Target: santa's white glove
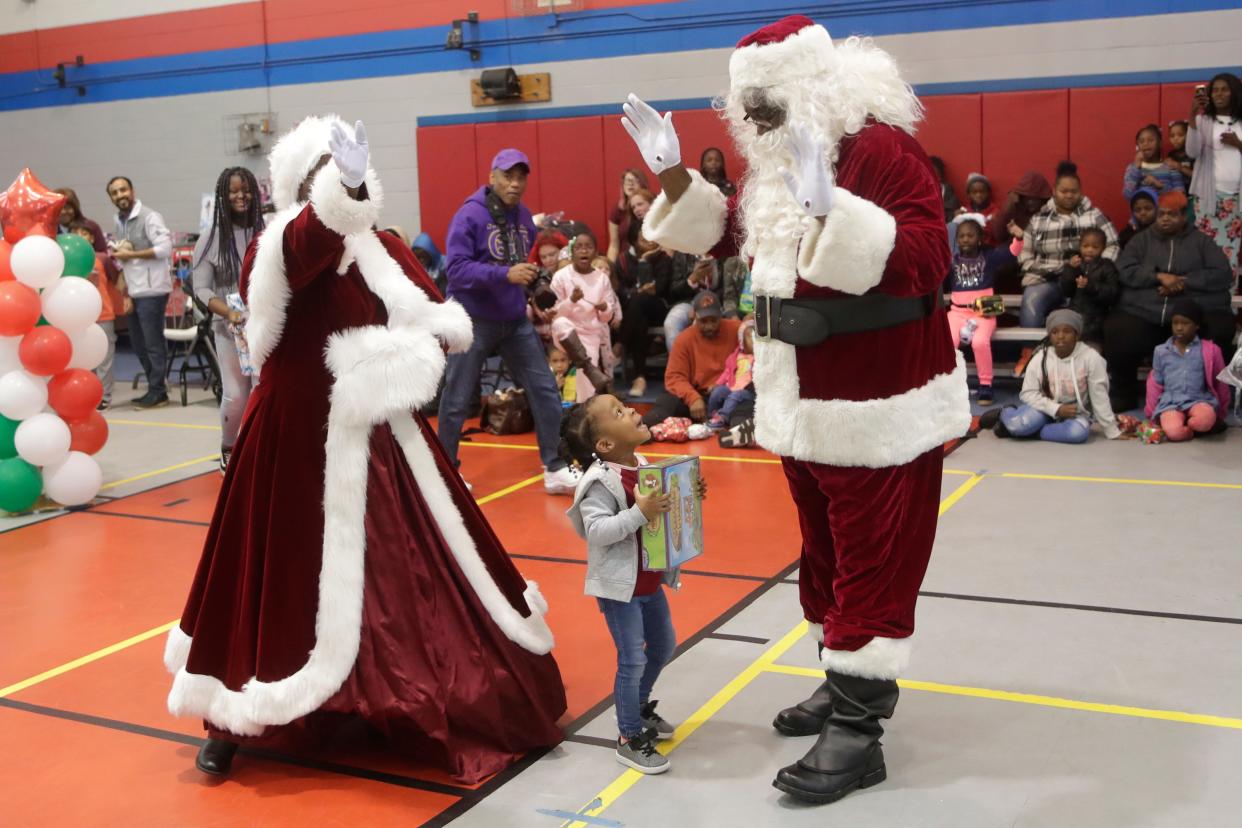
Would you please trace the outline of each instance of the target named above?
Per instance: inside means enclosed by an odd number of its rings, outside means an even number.
[[[329,141],[329,146],[333,159],[341,173],[341,181],[347,188],[357,188],[362,185],[367,171],[369,159],[369,147],[363,122],[359,120],[355,125],[355,136],[351,138],[343,126],[338,123],[333,124]]]
[[[646,163],[653,173],[657,175],[681,163],[679,140],[672,123],[672,113],[668,112],[663,117],[653,108],[631,93],[623,107],[625,115],[621,120],[623,126],[637,145]]]
[[[790,125],[785,138],[785,143],[794,159],[798,172],[797,177],[784,167],[778,169],[795,199],[808,215],[818,218],[827,215],[832,208],[835,200],[834,176],[827,163],[823,141],[816,138],[801,124],[795,123]]]

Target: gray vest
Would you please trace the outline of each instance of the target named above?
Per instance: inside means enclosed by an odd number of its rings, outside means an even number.
[[[118,233],[119,239],[128,239],[135,251],[147,250],[153,247],[153,243],[148,237],[146,231],[146,217],[152,212],[145,205],[141,205],[138,211],[134,212],[123,222],[118,218]]]

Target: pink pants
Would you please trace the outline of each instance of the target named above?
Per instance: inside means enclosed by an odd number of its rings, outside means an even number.
[[[991,386],[993,379],[993,363],[990,343],[997,326],[996,317],[985,317],[968,308],[960,308],[955,305],[971,305],[978,297],[994,295],[991,289],[976,291],[961,291],[953,292],[951,298],[952,305],[948,308],[948,316],[950,336],[955,348],[959,346],[961,330],[971,318],[978,322],[971,341],[979,384]]]
[[[1192,438],[1195,433],[1204,433],[1210,430],[1216,423],[1216,411],[1209,403],[1196,403],[1186,412],[1174,410],[1165,411],[1159,417],[1160,425],[1169,441],[1174,442],[1186,441]]]

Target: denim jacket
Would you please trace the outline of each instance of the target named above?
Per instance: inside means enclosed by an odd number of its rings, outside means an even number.
[[[627,507],[627,499],[618,474],[600,461],[586,469],[577,487],[573,504],[567,513],[575,530],[589,544],[585,594],[600,598],[626,602],[631,600],[637,582],[639,559],[637,533],[648,521],[637,506]],[[676,589],[680,588],[679,570],[675,568],[664,572],[664,583]]]

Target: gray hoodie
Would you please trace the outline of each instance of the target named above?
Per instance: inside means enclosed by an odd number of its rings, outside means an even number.
[[[1124,312],[1154,324],[1165,325],[1171,321],[1168,311],[1172,298],[1158,295],[1156,272],[1166,272],[1186,277],[1184,295],[1192,299],[1205,311],[1230,311],[1232,275],[1230,263],[1222,249],[1211,239],[1188,223],[1179,233],[1171,236],[1162,235],[1154,224],[1132,238],[1117,262],[1122,286],[1119,307]]]
[[[584,594],[627,603],[632,599],[638,576],[639,554],[637,533],[648,521],[637,506],[627,507],[627,499],[618,473],[601,462],[595,462],[586,470],[576,489],[573,505],[567,512],[575,531],[588,542],[588,560]],[[664,572],[664,583],[676,589],[680,588],[679,569],[675,568]]]
[[[1091,416],[1098,422],[1107,438],[1116,439],[1121,433],[1110,403],[1107,364],[1101,355],[1080,341],[1069,356],[1063,359],[1058,357],[1050,345],[1035,352],[1028,365],[1019,398],[1025,404],[1054,419],[1062,404],[1076,404],[1080,417]],[[1051,396],[1044,395],[1045,371]]]

